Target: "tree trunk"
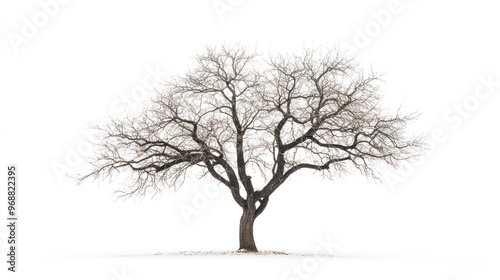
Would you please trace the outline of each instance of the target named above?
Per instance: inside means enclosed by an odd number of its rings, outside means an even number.
[[[254,252],[258,251],[254,240],[253,229],[254,222],[256,217],[255,216],[255,205],[252,210],[251,207],[244,209],[240,222],[240,227],[239,236],[240,246],[239,250],[249,251]]]

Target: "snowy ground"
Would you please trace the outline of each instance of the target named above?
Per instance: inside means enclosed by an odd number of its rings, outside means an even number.
[[[68,279],[77,280],[82,279],[111,280],[168,279],[326,279],[346,279],[423,280],[431,280],[500,279],[499,259],[443,258],[432,256],[420,256],[416,257],[406,256],[374,255],[340,256],[274,252],[264,252],[256,254],[248,254],[231,251],[215,252],[200,252],[191,251],[175,253],[134,254],[117,256],[109,255],[38,259],[29,264],[21,264],[21,273],[10,279]],[[23,266],[30,269],[22,269]]]

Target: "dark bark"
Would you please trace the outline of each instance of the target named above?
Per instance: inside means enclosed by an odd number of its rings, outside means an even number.
[[[255,204],[254,195],[252,194],[247,197],[245,208],[243,206],[243,213],[240,222],[239,236],[240,246],[239,250],[243,250],[247,251],[256,252],[258,251],[255,243],[253,231],[254,222],[257,217],[257,213]],[[259,215],[263,211],[262,207],[258,207],[262,209],[259,211]],[[262,206],[262,201],[261,204],[260,206]]]
[[[239,236],[240,246],[239,250],[242,250],[256,252],[258,251],[255,242],[254,238],[253,229],[255,218],[255,211],[251,211],[247,209],[245,209],[240,220],[240,229]]]

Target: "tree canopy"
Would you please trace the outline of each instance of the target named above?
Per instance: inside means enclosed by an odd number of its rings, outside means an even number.
[[[151,191],[155,192],[167,187],[178,188],[187,174],[197,174],[210,177],[227,187],[236,203],[251,214],[252,222],[265,208],[270,196],[293,174],[302,170],[316,170],[329,179],[353,169],[376,179],[379,166],[393,166],[418,154],[422,147],[422,138],[407,135],[406,129],[417,114],[388,113],[381,104],[380,77],[364,68],[338,50],[305,49],[299,54],[281,54],[265,57],[240,46],[209,47],[196,56],[193,65],[185,74],[171,79],[139,115],[112,120],[105,126],[98,127],[100,151],[92,161],[94,169],[82,178],[110,176],[125,170],[133,177],[122,190],[124,195],[143,195]]]

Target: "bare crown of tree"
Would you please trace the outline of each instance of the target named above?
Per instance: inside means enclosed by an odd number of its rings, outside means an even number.
[[[316,170],[326,177],[342,174],[350,169],[355,169],[370,177],[377,177],[377,166],[381,164],[393,166],[418,154],[422,147],[422,138],[407,136],[405,130],[416,114],[385,113],[380,103],[379,77],[371,72],[365,71],[350,58],[335,50],[306,49],[299,54],[275,55],[267,59],[242,47],[222,46],[208,49],[196,56],[194,66],[186,74],[172,79],[138,116],[110,121],[107,126],[97,128],[100,133],[100,152],[92,162],[94,169],[81,179],[89,177],[110,176],[121,171],[129,171],[134,178],[123,192],[127,195],[144,195],[149,190],[157,191],[164,187],[179,187],[188,171],[210,177],[227,187],[235,201],[247,214],[242,217],[242,227],[252,226],[254,220],[265,208],[271,195],[293,174],[302,170]],[[241,249],[257,250],[252,240],[240,240]]]

